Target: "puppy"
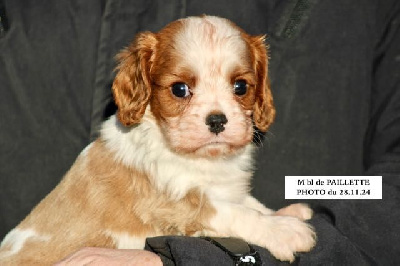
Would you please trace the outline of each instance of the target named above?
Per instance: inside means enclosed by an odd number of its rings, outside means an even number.
[[[293,261],[295,252],[308,252],[315,244],[315,234],[310,226],[302,221],[311,218],[312,211],[303,204],[292,205],[276,212],[266,208],[249,194],[249,184],[253,169],[253,126],[265,132],[273,121],[275,114],[267,73],[268,58],[263,36],[251,36],[226,19],[209,16],[183,18],[173,22],[157,33],[144,32],[139,34],[131,45],[118,55],[119,67],[112,89],[119,112],[103,124],[100,137],[84,149],[58,186],[13,230],[3,240],[0,251],[0,264],[32,265],[36,263],[42,265],[54,263],[82,247],[101,247],[123,249],[142,249],[147,237],[162,235],[211,236],[228,236],[237,237],[266,248],[279,260]]]

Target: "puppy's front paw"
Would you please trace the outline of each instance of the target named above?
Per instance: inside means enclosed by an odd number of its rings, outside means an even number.
[[[280,209],[274,213],[274,215],[283,216],[291,216],[299,218],[301,220],[307,220],[311,219],[313,215],[313,211],[312,210],[307,204],[299,203],[295,203]]]
[[[268,223],[269,228],[264,228],[264,232],[260,233],[256,244],[266,247],[278,260],[294,262],[296,252],[308,252],[313,248],[316,242],[316,235],[311,225],[308,224],[294,217],[286,216],[265,216],[263,217],[265,227]]]

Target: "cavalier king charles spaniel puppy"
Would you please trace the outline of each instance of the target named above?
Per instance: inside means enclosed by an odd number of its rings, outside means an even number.
[[[183,18],[171,23],[157,33],[145,32],[138,34],[133,43],[118,55],[119,64],[112,88],[115,101],[118,107],[118,112],[102,125],[100,137],[84,149],[58,186],[34,208],[32,212],[3,239],[0,251],[0,264],[45,265],[53,263],[83,247],[100,247],[120,249],[143,249],[147,237],[166,235],[204,236],[226,236],[237,237],[266,248],[279,260],[293,261],[297,252],[308,252],[315,244],[315,234],[311,226],[304,221],[312,217],[312,210],[304,204],[294,204],[276,211],[267,208],[249,194],[253,168],[253,155],[255,148],[252,142],[255,127],[264,133],[273,121],[275,114],[268,76],[268,56],[264,36],[251,36],[228,20],[211,16]]]

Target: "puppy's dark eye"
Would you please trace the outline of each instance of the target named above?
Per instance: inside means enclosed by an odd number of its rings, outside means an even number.
[[[235,80],[234,87],[234,93],[239,96],[241,96],[245,94],[246,94],[247,90],[247,84],[245,80],[237,80],[236,82]]]
[[[189,88],[187,84],[180,82],[176,82],[178,83],[174,83],[171,87],[171,91],[176,97],[183,98],[188,97],[190,94]]]

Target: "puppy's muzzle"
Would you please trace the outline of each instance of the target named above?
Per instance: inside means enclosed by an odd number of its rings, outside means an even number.
[[[205,124],[209,126],[209,131],[216,134],[217,135],[225,130],[225,128],[224,126],[228,121],[224,113],[214,113],[213,114],[209,114],[206,118]]]

